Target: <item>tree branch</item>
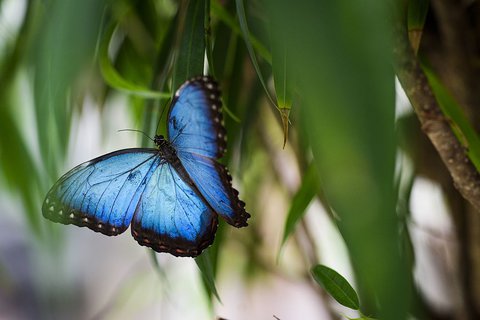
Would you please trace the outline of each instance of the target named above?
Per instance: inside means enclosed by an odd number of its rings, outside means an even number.
[[[428,137],[434,146],[448,170],[454,182],[455,186],[466,200],[470,202],[479,212],[480,210],[480,175],[473,164],[468,157],[463,147],[457,139],[450,126],[449,121],[443,114],[436,100],[432,90],[424,73],[409,43],[407,29],[400,23],[395,26],[394,49],[394,65],[397,76],[411,103],[421,123],[422,129]]]

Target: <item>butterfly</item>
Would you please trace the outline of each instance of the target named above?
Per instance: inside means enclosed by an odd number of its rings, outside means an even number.
[[[245,203],[238,198],[238,191],[232,187],[230,175],[226,167],[217,161],[226,152],[226,131],[223,125],[219,86],[210,76],[200,76],[187,81],[177,90],[169,108],[167,123],[167,138],[160,135],[154,137],[156,148],[133,148],[115,151],[79,165],[60,178],[49,191],[42,206],[43,217],[55,222],[85,227],[109,236],[121,234],[130,226],[133,237],[141,245],[149,247],[158,252],[167,252],[176,256],[196,256],[213,243],[219,215],[228,223],[238,228],[246,226],[250,214],[245,211]]]

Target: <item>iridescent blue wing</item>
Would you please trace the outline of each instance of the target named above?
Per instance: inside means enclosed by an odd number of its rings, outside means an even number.
[[[197,256],[213,242],[217,226],[217,216],[204,201],[189,179],[182,174],[182,178],[172,165],[163,160],[153,174],[144,191],[132,221],[132,236],[142,245],[147,246],[158,252],[168,252],[177,256]]]
[[[177,91],[170,107],[168,119],[168,138],[176,150],[190,152],[217,159],[223,156],[226,148],[226,133],[222,123],[221,102],[219,96],[218,84],[208,76],[195,78],[184,83]]]
[[[247,221],[250,216],[245,210],[245,203],[238,198],[238,191],[232,187],[231,181],[231,177],[227,170],[223,165],[212,159],[204,156],[189,152],[179,151],[177,155],[188,174],[198,188],[200,192],[217,214],[221,215],[228,223],[236,227],[242,227],[247,226]]]
[[[247,226],[247,220],[250,216],[244,209],[245,203],[238,198],[238,191],[231,186],[231,178],[226,168],[215,160],[223,156],[226,148],[226,133],[222,119],[220,95],[217,83],[209,77],[198,77],[186,82],[176,93],[169,112],[168,125],[168,133],[170,141],[176,150],[177,154],[188,174],[210,206],[230,224],[237,227]]]
[[[57,181],[48,193],[42,207],[43,215],[52,221],[67,224],[73,224],[81,227],[85,226],[93,230],[110,236],[120,234],[128,228],[141,195],[146,185],[159,163],[158,149],[125,149],[108,154],[82,164],[74,168]]]

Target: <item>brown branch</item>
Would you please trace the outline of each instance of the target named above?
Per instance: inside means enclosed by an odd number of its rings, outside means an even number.
[[[455,186],[466,200],[470,202],[479,212],[480,210],[480,176],[475,167],[468,157],[463,147],[457,139],[452,130],[447,119],[443,114],[428,83],[426,76],[421,68],[419,63],[410,46],[406,28],[400,23],[395,26],[394,50],[393,54],[395,70],[400,82],[408,97],[421,123],[422,129],[434,146],[448,170],[453,180]]]

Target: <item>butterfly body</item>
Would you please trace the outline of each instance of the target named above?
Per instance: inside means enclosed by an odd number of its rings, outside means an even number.
[[[244,203],[238,199],[238,193],[231,185],[231,178],[226,168],[216,161],[225,151],[225,130],[221,124],[219,92],[216,84],[210,77],[199,77],[186,82],[177,92],[170,107],[168,125],[168,140],[161,136],[155,136],[154,141],[157,148],[137,148],[121,150],[102,156],[78,166],[60,178],[47,195],[42,208],[43,215],[54,222],[84,226],[107,235],[116,235],[122,233],[130,226],[133,237],[142,245],[150,247],[159,252],[168,252],[177,256],[196,256],[212,243],[218,223],[218,214],[235,227],[243,227],[250,216],[244,209]]]

